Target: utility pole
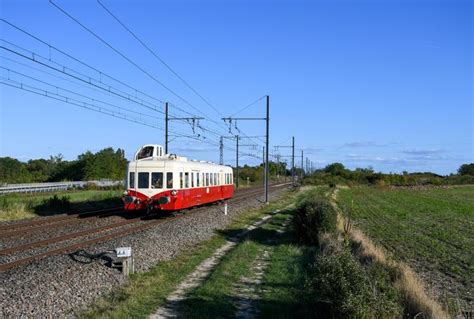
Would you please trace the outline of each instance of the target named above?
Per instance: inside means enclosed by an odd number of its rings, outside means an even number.
[[[292,140],[292,185],[295,186],[295,139],[293,135]]]
[[[165,154],[168,154],[169,150],[169,121],[173,120],[178,121],[192,121],[193,128],[193,132],[196,124],[199,125],[199,120],[203,120],[205,118],[201,117],[184,117],[180,118],[174,117],[169,117],[169,103],[165,101]]]
[[[169,115],[168,110],[169,112],[168,102],[165,102],[165,155],[168,154],[168,140],[169,136],[168,131],[168,127]]]

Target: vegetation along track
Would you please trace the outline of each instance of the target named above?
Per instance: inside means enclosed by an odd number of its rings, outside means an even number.
[[[140,216],[136,218],[122,221],[115,223],[81,231],[73,233],[66,234],[52,238],[48,238],[34,242],[13,247],[8,248],[0,251],[0,255],[14,254],[37,247],[46,246],[73,239],[88,236],[122,227],[128,225],[136,224],[136,225],[118,230],[98,237],[86,239],[79,242],[49,250],[23,258],[18,259],[11,262],[0,264],[0,271],[5,271],[42,258],[67,252],[72,251],[97,243],[128,235],[136,232],[145,230],[161,224],[167,223],[184,216],[184,214],[181,214],[165,218],[143,220]],[[256,190],[253,188],[240,191],[230,201],[234,204],[262,193],[261,189]],[[287,184],[277,184],[270,187],[274,189],[281,188],[289,185]],[[207,209],[206,206],[197,208],[192,211],[194,213]]]

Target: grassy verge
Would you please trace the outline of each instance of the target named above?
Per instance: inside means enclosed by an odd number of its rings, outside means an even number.
[[[259,209],[250,210],[235,217],[230,226],[224,231],[220,232],[210,239],[183,251],[174,259],[160,263],[146,272],[132,275],[128,283],[115,289],[110,295],[105,297],[88,309],[78,313],[77,316],[83,318],[146,318],[165,302],[166,298],[184,278],[196,268],[202,261],[211,256],[214,251],[223,244],[228,237],[240,232],[247,225],[252,223],[268,213],[286,206],[294,200],[296,193],[286,193],[276,201]]]
[[[0,195],[0,221],[14,220],[30,218],[38,216],[50,215],[64,213],[77,212],[110,207],[120,206],[121,202],[120,198],[122,193],[120,190],[82,190],[80,191],[68,191],[55,193],[41,194],[12,194]]]

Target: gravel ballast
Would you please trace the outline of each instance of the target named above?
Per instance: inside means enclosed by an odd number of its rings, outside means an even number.
[[[204,210],[189,213],[182,217],[141,232],[88,247],[73,254],[66,254],[49,257],[21,267],[0,273],[0,304],[2,317],[10,318],[29,317],[64,317],[79,309],[85,308],[99,298],[110,292],[114,287],[124,282],[122,275],[119,270],[109,267],[110,261],[114,253],[105,253],[117,247],[132,246],[136,271],[145,271],[163,260],[169,260],[178,254],[184,248],[190,247],[213,236],[216,230],[225,228],[232,221],[232,217],[244,211],[261,206],[255,195],[251,200],[229,203],[229,212],[226,217],[222,211],[222,206],[211,206]],[[283,190],[273,190],[269,198],[277,196]]]

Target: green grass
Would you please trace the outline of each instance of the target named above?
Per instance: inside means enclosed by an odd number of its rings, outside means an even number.
[[[355,224],[375,241],[394,254],[396,258],[407,262],[416,268],[428,272],[445,274],[459,283],[458,292],[461,299],[474,285],[474,234],[472,230],[474,225],[474,186],[463,186],[444,189],[391,189],[368,187],[357,187],[349,189],[341,189],[338,195],[338,205],[354,220]]]
[[[166,298],[186,276],[194,270],[202,261],[211,256],[213,252],[225,242],[226,238],[240,232],[246,226],[259,219],[264,215],[286,206],[295,200],[296,193],[285,193],[280,199],[259,209],[250,210],[235,217],[230,226],[225,230],[218,233],[209,240],[203,242],[178,254],[173,260],[161,262],[147,272],[139,273],[132,276],[127,284],[116,288],[111,294],[103,298],[88,309],[78,313],[78,317],[85,318],[146,318],[165,302]],[[252,254],[250,250],[245,254]],[[219,285],[220,289],[225,289]]]
[[[81,190],[79,191],[67,191],[52,193],[20,194],[12,194],[0,195],[0,221],[23,219],[44,215],[49,215],[74,211],[84,211],[109,207],[121,206],[121,199],[122,191],[118,190]],[[66,197],[71,204],[63,208],[59,207],[50,207],[44,204],[56,194],[59,198]]]

